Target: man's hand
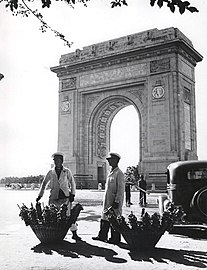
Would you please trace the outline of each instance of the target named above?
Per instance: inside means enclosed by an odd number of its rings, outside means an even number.
[[[36,202],[40,202],[39,201],[41,198],[41,196],[39,196],[36,198]]]
[[[75,195],[70,193],[69,196],[69,202],[73,202],[74,200]]]
[[[112,205],[112,206],[114,209],[118,209],[119,204],[116,202],[115,201]]]

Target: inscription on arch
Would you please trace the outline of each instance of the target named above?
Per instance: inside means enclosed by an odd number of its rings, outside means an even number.
[[[146,75],[147,71],[147,67],[146,63],[142,63],[144,64],[139,64],[131,66],[124,67],[120,67],[115,69],[107,70],[90,74],[88,74],[80,76],[80,87],[85,87],[92,86],[100,84],[105,84],[109,82],[128,79]]]
[[[162,59],[156,60],[150,62],[150,72],[153,73],[157,72],[161,72],[165,71],[170,70],[170,58],[166,58]]]
[[[107,144],[107,128],[108,122],[109,122],[111,117],[114,112],[119,111],[119,110],[127,105],[127,102],[123,101],[114,101],[114,102],[107,105],[104,109],[102,113],[100,114],[97,126],[98,135],[97,148],[97,153],[96,153],[98,157],[103,158],[106,156]]]

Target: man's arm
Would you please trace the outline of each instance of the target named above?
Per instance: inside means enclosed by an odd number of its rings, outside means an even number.
[[[74,201],[76,190],[76,184],[72,173],[69,169],[68,171],[68,175],[69,185],[71,189],[69,196],[69,201],[72,202]]]
[[[125,187],[125,183],[124,174],[121,172],[120,171],[117,175],[117,180],[116,178],[117,186],[117,191],[114,202],[119,203],[122,199],[124,195]]]
[[[68,175],[69,185],[71,189],[71,194],[75,195],[76,191],[76,184],[72,173],[69,169],[68,171]]]
[[[45,189],[47,185],[50,180],[51,176],[51,171],[49,171],[45,177],[41,185],[38,196],[36,200],[39,201],[42,197],[44,193]]]

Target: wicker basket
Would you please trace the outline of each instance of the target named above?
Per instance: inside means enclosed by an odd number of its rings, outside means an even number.
[[[53,243],[62,241],[65,237],[68,231],[72,224],[75,224],[79,215],[80,211],[84,209],[83,208],[81,204],[77,203],[71,210],[71,214],[68,219],[67,222],[61,223],[56,223],[51,225],[35,224],[29,224],[31,228],[41,243]]]
[[[141,227],[137,226],[137,228],[130,228],[126,222],[125,223],[125,218],[121,217],[122,216],[117,217],[112,207],[111,207],[104,211],[112,227],[121,234],[129,246],[131,250],[151,249],[154,248],[166,230],[166,229],[159,227],[158,226],[156,231],[150,225],[149,228],[145,228],[145,226]],[[143,226],[143,221],[141,221]]]
[[[129,246],[131,250],[149,249],[154,248],[164,233],[163,231],[158,232],[148,231],[138,231],[128,230],[126,231],[122,231],[121,233],[123,237]]]
[[[64,239],[71,225],[71,223],[69,224],[60,225],[50,226],[46,226],[38,224],[39,225],[30,225],[30,226],[37,237],[40,241],[42,243],[53,243],[61,241]]]

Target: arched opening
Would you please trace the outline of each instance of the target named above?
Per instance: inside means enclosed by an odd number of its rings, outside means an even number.
[[[118,112],[115,116],[111,124],[110,133],[110,151],[117,152],[122,156],[120,161],[119,166],[124,173],[128,166],[137,166],[140,158],[139,155],[139,150],[140,146],[139,143],[140,139],[139,137],[140,123],[138,114],[136,110],[133,105],[129,105]]]

